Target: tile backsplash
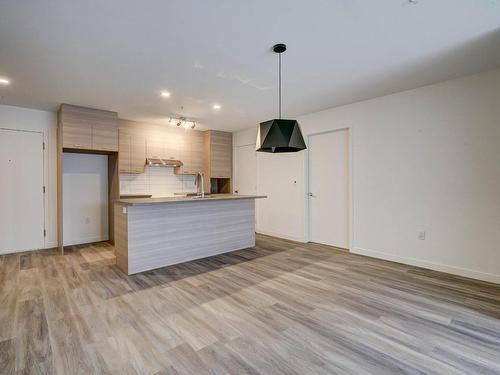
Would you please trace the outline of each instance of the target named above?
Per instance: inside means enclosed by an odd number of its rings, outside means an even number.
[[[195,179],[195,175],[178,175],[174,174],[174,169],[169,167],[152,167],[146,166],[143,174],[136,174],[120,173],[120,194],[152,194],[153,197],[159,197],[172,196],[176,193],[189,193],[196,192]]]

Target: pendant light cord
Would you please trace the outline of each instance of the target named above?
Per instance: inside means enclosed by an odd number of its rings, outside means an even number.
[[[279,119],[281,119],[282,115],[282,69],[281,53],[279,53],[278,56],[278,60],[279,64],[278,69],[278,76],[279,82],[278,86],[279,106]]]

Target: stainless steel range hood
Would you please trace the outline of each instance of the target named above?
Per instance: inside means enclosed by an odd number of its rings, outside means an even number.
[[[183,165],[182,161],[174,159],[151,158],[150,158],[146,158],[146,165],[154,167],[179,167]]]

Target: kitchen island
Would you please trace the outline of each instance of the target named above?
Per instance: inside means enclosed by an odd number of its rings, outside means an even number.
[[[114,210],[115,249],[117,266],[129,275],[166,266],[255,246],[255,200],[266,196],[255,196],[224,194],[218,194],[202,197],[185,197],[119,199],[115,201]]]

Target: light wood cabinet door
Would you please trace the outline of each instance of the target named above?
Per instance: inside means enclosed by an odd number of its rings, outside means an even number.
[[[119,171],[123,173],[130,173],[131,167],[131,135],[120,131],[119,136]]]
[[[180,155],[180,151],[181,133],[178,129],[170,128],[165,134],[163,138],[164,156],[165,159],[182,160]]]
[[[232,166],[232,133],[217,131],[210,131],[210,178],[231,178]]]
[[[179,160],[182,160],[183,166],[175,169],[175,174],[193,174],[195,173],[192,167],[191,155],[191,151],[192,131],[187,131],[181,128],[177,137],[177,141]]]
[[[180,135],[179,147],[179,151],[180,159],[184,164],[181,169],[183,174],[194,174],[192,167],[191,154],[191,132],[187,132]]]
[[[63,148],[78,149],[90,150],[92,145],[91,137],[92,131],[91,126],[86,123],[86,126],[76,125],[66,122],[63,127]]]
[[[163,158],[164,156],[164,151],[163,136],[160,134],[149,134],[146,139],[146,156],[149,158]]]
[[[144,172],[146,157],[146,139],[144,135],[138,134],[132,134],[130,144],[131,153],[130,160],[130,173],[142,173]]]
[[[118,145],[118,123],[116,117],[107,115],[102,116],[96,116],[91,118],[92,126],[92,149],[98,151],[106,151],[117,152],[119,148]]]
[[[63,140],[63,148],[91,150],[92,144],[92,127],[88,120],[88,112],[82,108],[68,105],[62,105],[60,112],[60,125],[62,130]]]
[[[117,152],[119,148],[117,113],[89,108],[63,104],[60,110],[60,123],[62,130],[63,148],[97,151]]]
[[[122,173],[142,173],[144,172],[146,157],[146,137],[142,134],[130,133],[121,129],[119,136],[119,171]]]
[[[204,136],[202,132],[197,131],[193,133],[191,139],[191,145],[190,156],[191,168],[195,173],[200,172],[207,173],[206,168],[205,156],[204,141]]]

